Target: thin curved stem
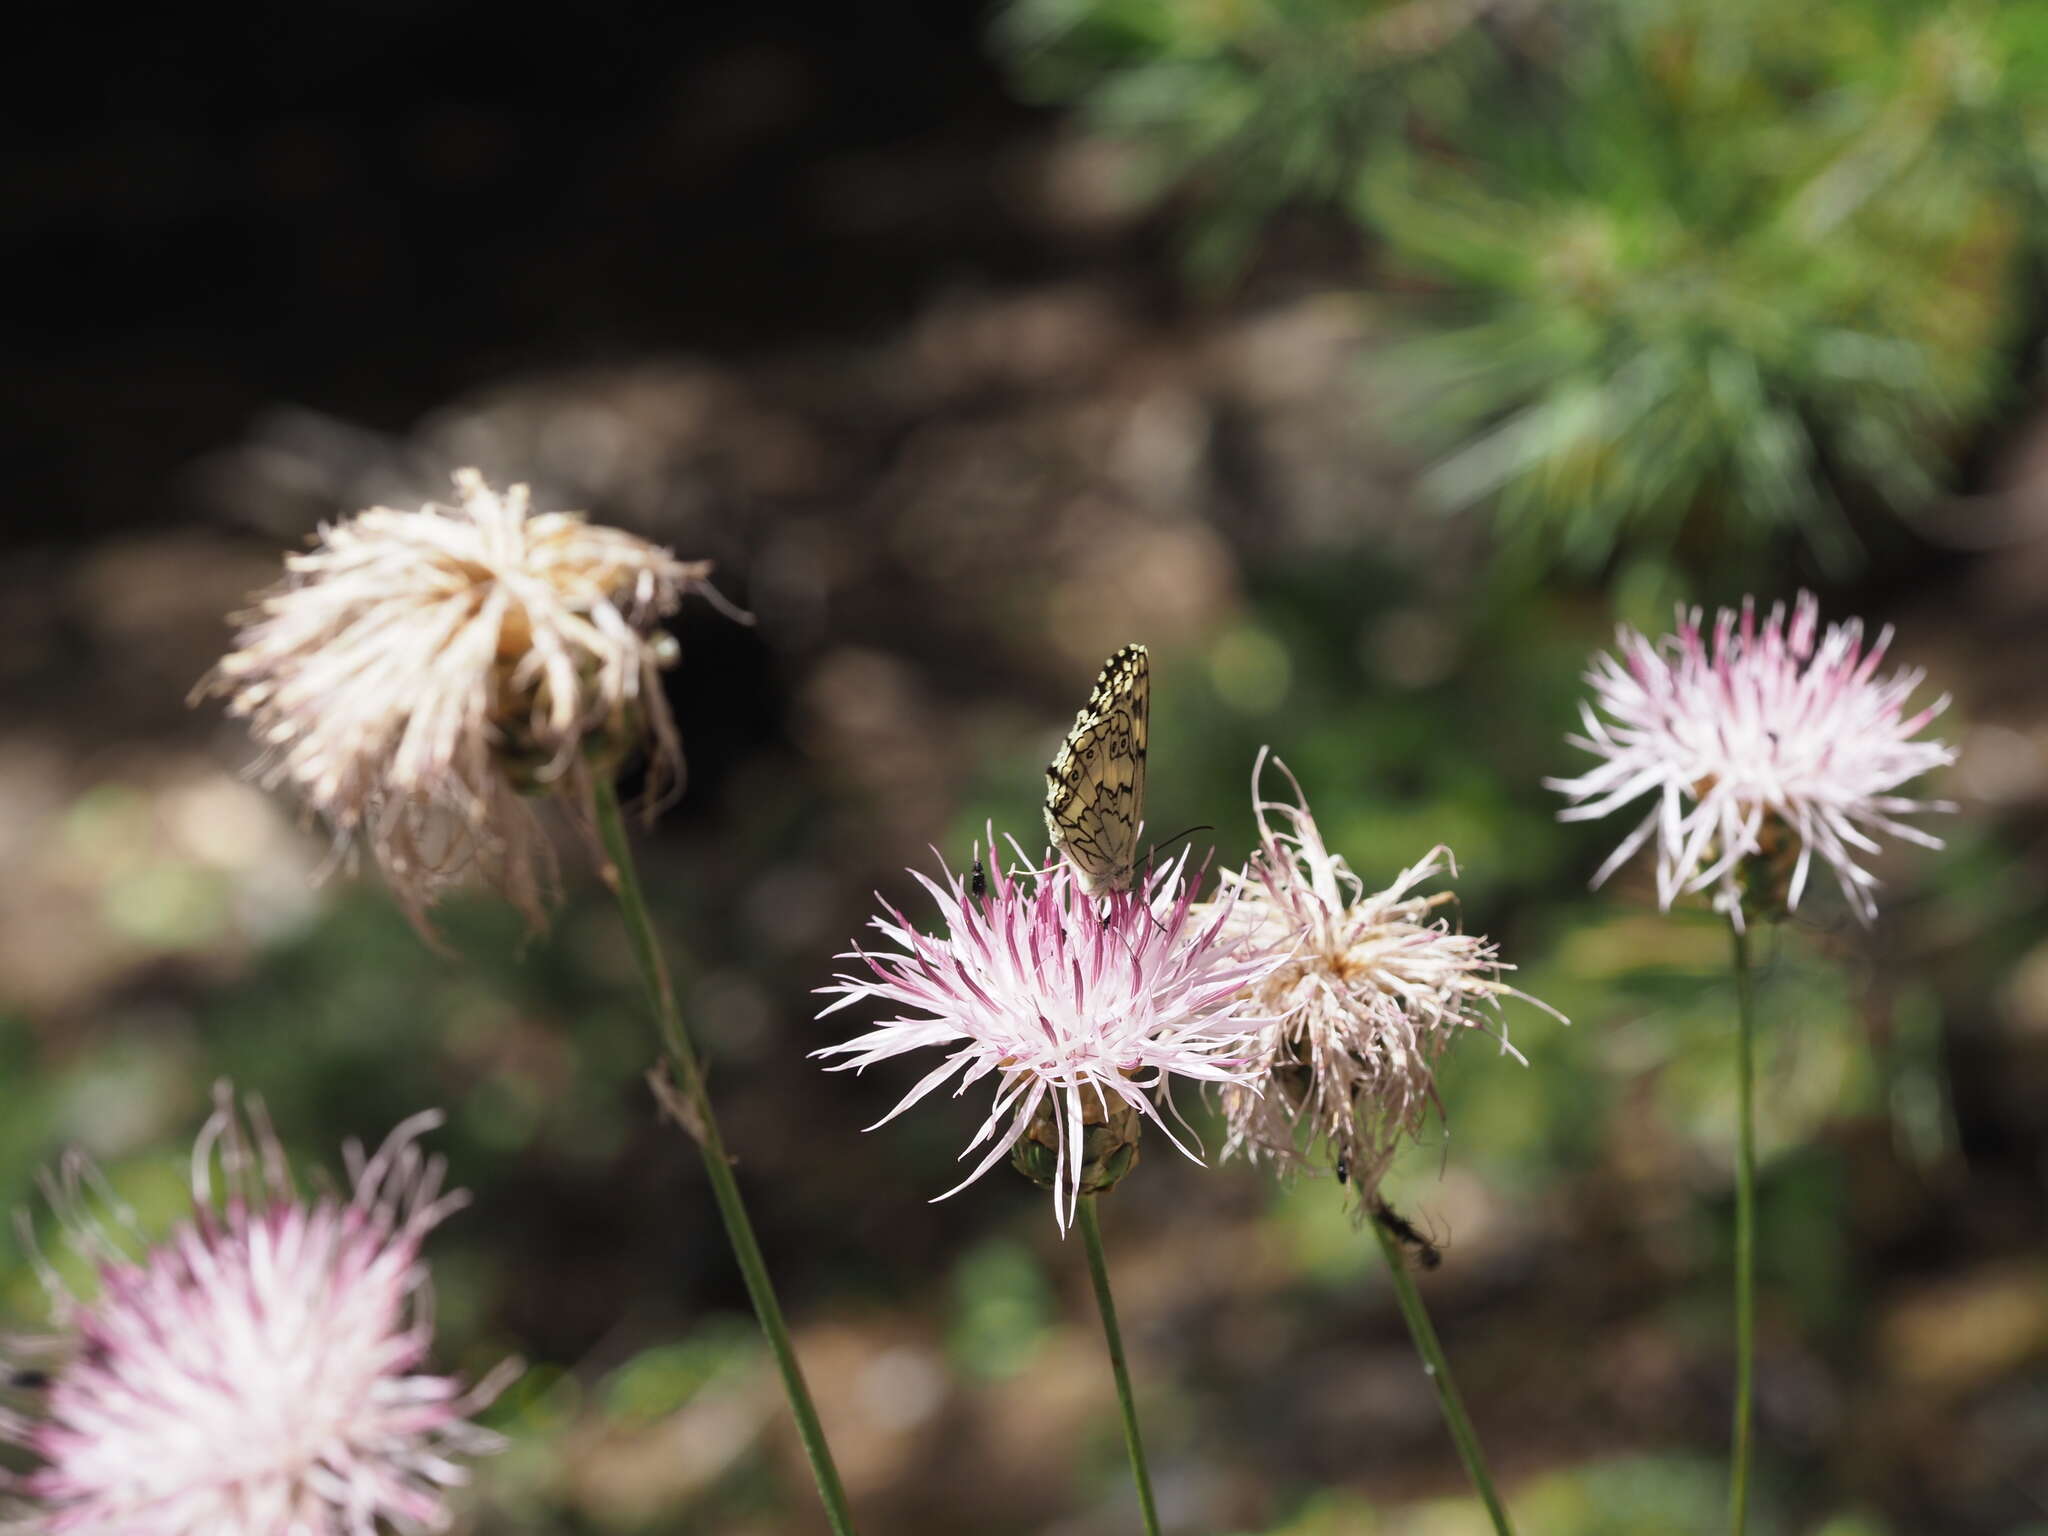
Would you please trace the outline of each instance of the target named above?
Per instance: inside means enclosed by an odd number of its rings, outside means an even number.
[[[1729,1528],[1732,1536],[1745,1536],[1753,1433],[1753,1374],[1755,1319],[1754,1273],[1756,1180],[1754,1134],[1754,984],[1746,933],[1739,924],[1731,924],[1738,1007],[1738,1126],[1735,1235],[1736,1387],[1732,1435]]]
[[[1392,1277],[1398,1304],[1438,1395],[1442,1414],[1468,1477],[1486,1509],[1498,1536],[1513,1536],[1513,1529],[1504,1505],[1493,1484],[1479,1440],[1450,1371],[1448,1361],[1409,1270],[1404,1247],[1376,1214],[1368,1219]]]
[[[628,846],[615,787],[601,780],[595,794],[596,823],[611,866],[608,876],[630,935],[637,964],[665,1046],[676,1073],[687,1129],[697,1143],[728,1237],[762,1329],[772,1352],[834,1536],[854,1536],[855,1530],[842,1484],[790,1339],[788,1329],[740,1193],[706,1089],[703,1071],[682,1019]]]
[[[1138,1496],[1146,1536],[1159,1536],[1160,1528],[1103,1250],[1097,1208],[1097,1195],[1083,1195],[1078,1202],[1078,1222],[1083,1235],[1095,1295],[1103,1327],[1121,1410],[1125,1441]]]

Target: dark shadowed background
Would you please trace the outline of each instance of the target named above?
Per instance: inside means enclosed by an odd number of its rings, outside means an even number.
[[[694,1155],[649,1100],[650,1038],[615,918],[585,867],[546,937],[482,897],[449,909],[453,958],[427,952],[374,885],[313,880],[325,843],[245,778],[247,739],[184,695],[229,640],[225,618],[323,518],[441,496],[460,465],[709,559],[755,629],[691,607],[671,688],[691,759],[688,794],[644,836],[650,880],[749,1195],[865,1530],[886,1535],[1127,1532],[1136,1518],[1081,1261],[1039,1193],[1005,1171],[936,1206],[982,1106],[943,1100],[863,1137],[920,1069],[830,1077],[805,1058],[855,1023],[810,1016],[877,891],[920,912],[905,866],[963,859],[987,819],[1036,847],[1042,765],[1111,648],[1147,642],[1155,677],[1150,823],[1244,857],[1253,753],[1270,743],[1298,772],[1335,847],[1380,883],[1443,841],[1459,857],[1461,912],[1572,1025],[1510,1007],[1524,1068],[1473,1038],[1444,1073],[1445,1123],[1396,1167],[1396,1199],[1447,1251],[1423,1285],[1525,1533],[1717,1531],[1729,1396],[1732,1020],[1722,927],[1703,909],[1659,916],[1642,870],[1585,890],[1621,826],[1559,826],[1540,777],[1570,772],[1579,672],[1619,619],[1662,628],[1674,603],[1820,591],[1827,614],[1898,622],[1897,656],[1949,693],[1946,851],[1887,854],[1883,917],[1866,933],[1827,889],[1766,944],[1759,1523],[1784,1536],[2039,1536],[2048,1523],[2048,450],[2041,372],[2048,24],[2037,7],[1841,0],[1790,20],[1754,0],[1024,0],[1014,5],[594,5],[522,23],[500,6],[431,4],[187,10],[148,27],[51,12],[16,33],[0,202],[12,279],[0,629],[0,1197],[29,1205],[36,1169],[83,1145],[150,1220],[170,1220],[213,1079],[261,1093],[304,1159],[441,1105],[441,1147],[477,1200],[434,1239],[443,1361],[473,1373],[517,1352],[532,1368],[490,1417],[514,1448],[481,1468],[464,1529],[494,1533],[804,1533],[823,1529]],[[1330,1183],[1194,1167],[1156,1144],[1104,1212],[1164,1509],[1175,1532],[1444,1536],[1483,1531],[1372,1252]],[[0,1246],[0,1327],[42,1316],[24,1251]]]

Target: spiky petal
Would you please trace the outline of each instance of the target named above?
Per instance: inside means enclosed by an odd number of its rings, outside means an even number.
[[[1515,997],[1563,1017],[1503,981],[1497,946],[1490,939],[1455,931],[1441,912],[1452,893],[1417,894],[1420,887],[1454,869],[1448,849],[1439,845],[1379,892],[1369,892],[1341,855],[1329,850],[1297,780],[1277,758],[1272,761],[1293,791],[1293,801],[1267,801],[1259,790],[1269,753],[1261,750],[1252,775],[1260,844],[1242,873],[1224,875],[1225,892],[1234,900],[1226,932],[1245,948],[1283,956],[1254,993],[1256,1011],[1271,1016],[1256,1038],[1254,1078],[1223,1088],[1222,1101],[1231,1131],[1226,1150],[1288,1166],[1314,1160],[1342,1167],[1363,1205],[1371,1200],[1402,1139],[1419,1133],[1435,1100],[1434,1075],[1438,1060],[1454,1039],[1475,1028],[1498,1034],[1502,1050],[1512,1053],[1499,1012],[1502,998]]]
[[[267,783],[289,782],[334,831],[338,848],[367,847],[415,923],[447,888],[472,873],[502,890],[537,925],[554,882],[554,859],[528,797],[558,791],[579,811],[588,800],[592,756],[607,770],[626,745],[646,744],[657,790],[678,780],[682,747],[658,677],[676,651],[659,625],[692,589],[709,594],[707,562],[686,562],[632,534],[591,524],[574,512],[532,513],[526,485],[499,494],[474,469],[457,473],[458,502],[406,511],[377,507],[320,530],[310,551],[287,558],[287,574],[243,616],[235,647],[194,691],[227,695],[229,714],[249,719]]]
[[[28,1449],[38,1465],[5,1485],[18,1503],[13,1528],[46,1536],[347,1536],[440,1531],[451,1523],[447,1492],[468,1479],[457,1458],[497,1449],[499,1439],[468,1422],[510,1379],[504,1369],[473,1388],[423,1370],[431,1334],[421,1242],[464,1198],[442,1191],[443,1164],[422,1154],[417,1141],[440,1117],[426,1113],[402,1123],[373,1157],[350,1148],[350,1193],[308,1200],[294,1194],[282,1153],[258,1107],[251,1106],[252,1143],[225,1087],[194,1152],[193,1214],[161,1243],[143,1244],[128,1217],[88,1216],[86,1195],[103,1194],[90,1170],[75,1162],[52,1189],[74,1245],[96,1264],[99,1279],[90,1294],[75,1294],[44,1264],[59,1334],[44,1343],[54,1362],[25,1413],[0,1413],[0,1436]]]
[[[1924,678],[1919,668],[1878,673],[1894,634],[1888,625],[1867,648],[1860,619],[1819,628],[1817,599],[1802,591],[1789,618],[1782,602],[1759,624],[1753,600],[1719,612],[1709,643],[1700,609],[1679,611],[1677,632],[1655,641],[1623,625],[1615,652],[1597,655],[1587,675],[1595,703],[1581,705],[1584,735],[1567,738],[1601,760],[1581,776],[1543,781],[1572,800],[1561,820],[1598,819],[1651,795],[1653,806],[1593,877],[1596,886],[1654,837],[1658,902],[1667,909],[1680,894],[1713,889],[1715,905],[1742,926],[1744,861],[1761,858],[1786,864],[1781,905],[1797,907],[1816,855],[1831,868],[1853,911],[1866,924],[1876,915],[1877,878],[1862,860],[1879,852],[1883,832],[1935,849],[1941,839],[1899,818],[1913,813],[1954,810],[1950,802],[1908,798],[1894,792],[1910,780],[1954,760],[1954,750],[1938,740],[1916,739],[1947,705],[1946,695],[1909,714],[1909,702]]]
[[[1091,899],[1063,863],[1018,874],[990,871],[984,895],[970,894],[963,877],[945,869],[941,882],[911,872],[937,903],[944,932],[927,936],[887,903],[871,923],[891,946],[875,953],[860,948],[839,958],[861,962],[866,974],[841,974],[820,993],[837,997],[819,1016],[868,1000],[911,1011],[814,1055],[840,1058],[834,1070],[859,1069],[926,1046],[947,1054],[878,1125],[887,1122],[950,1081],[956,1097],[986,1077],[995,1079],[994,1105],[962,1156],[986,1149],[958,1192],[1011,1151],[1043,1107],[1056,1121],[1055,1216],[1062,1229],[1072,1221],[1082,1184],[1087,1115],[1127,1105],[1195,1157],[1159,1114],[1176,1077],[1214,1085],[1237,1081],[1252,1071],[1243,1049],[1259,1022],[1246,998],[1274,961],[1238,951],[1224,939],[1230,904],[1195,915],[1184,855],[1146,876],[1134,890]]]

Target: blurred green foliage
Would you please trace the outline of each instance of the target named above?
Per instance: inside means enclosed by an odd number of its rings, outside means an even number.
[[[2009,395],[2019,343],[2040,312],[2029,273],[2047,248],[2041,190],[2048,165],[2048,11],[1959,0],[1846,0],[1811,16],[1754,0],[1561,0],[1548,4],[1267,0],[1180,5],[1161,0],[1016,0],[1001,36],[1030,88],[1082,102],[1101,129],[1138,144],[1154,174],[1182,186],[1205,269],[1239,259],[1281,208],[1314,208],[1353,222],[1373,247],[1384,325],[1406,337],[1375,368],[1399,432],[1434,451],[1425,487],[1440,506],[1492,505],[1515,568],[1598,568],[1614,554],[1762,550],[1794,534],[1837,571],[1856,558],[1855,510],[1874,502],[1913,519],[1936,517],[1959,454]]]
[[[1044,100],[1084,99],[1093,123],[1150,151],[1143,171],[1157,189],[1190,182],[1200,187],[1193,256],[1199,271],[1220,278],[1244,259],[1267,220],[1294,204],[1343,201],[1365,159],[1400,149],[1413,126],[1457,122],[1504,60],[1482,37],[1460,26],[1444,34],[1409,6],[1343,0],[1018,0],[1000,19],[997,32],[1025,94]]]
[[[966,1376],[994,1380],[1008,1379],[1028,1367],[1054,1320],[1055,1300],[1046,1274],[1027,1247],[1011,1238],[989,1238],[960,1257],[952,1269],[952,1317],[946,1349],[954,1368]]]
[[[1540,1478],[1516,1492],[1516,1518],[1523,1529],[1586,1536],[1707,1536],[1724,1528],[1726,1516],[1722,1468],[1705,1460],[1662,1457],[1610,1461]],[[1496,1527],[1476,1498],[1436,1499],[1398,1510],[1378,1509],[1365,1499],[1321,1493],[1309,1499],[1292,1518],[1255,1536],[1484,1536]],[[1884,1525],[1846,1516],[1821,1526],[1813,1536],[1888,1536]],[[1760,1518],[1750,1527],[1768,1536],[1779,1528]]]

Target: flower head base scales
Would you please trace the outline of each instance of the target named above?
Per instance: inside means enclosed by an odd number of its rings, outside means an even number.
[[[1234,899],[1226,930],[1241,946],[1282,956],[1255,991],[1256,1010],[1271,1017],[1256,1037],[1255,1077],[1221,1090],[1231,1135],[1226,1150],[1292,1167],[1316,1159],[1336,1164],[1358,1193],[1361,1211],[1370,1203],[1402,1139],[1419,1133],[1433,1104],[1435,1064],[1454,1038],[1471,1029],[1497,1030],[1502,1050],[1514,1055],[1498,1013],[1502,998],[1517,997],[1563,1020],[1554,1010],[1503,982],[1496,944],[1484,937],[1456,932],[1439,912],[1452,894],[1415,895],[1418,887],[1453,868],[1448,851],[1438,846],[1380,892],[1369,892],[1341,856],[1330,851],[1294,775],[1273,759],[1294,793],[1294,803],[1263,800],[1258,789],[1269,754],[1262,749],[1252,775],[1260,844],[1242,873],[1225,875],[1225,892]]]
[[[74,1244],[98,1269],[95,1295],[76,1295],[43,1263],[60,1337],[44,1342],[53,1359],[30,1412],[0,1415],[0,1437],[28,1448],[39,1465],[1,1486],[17,1501],[18,1529],[44,1536],[374,1536],[378,1531],[433,1532],[450,1525],[446,1491],[468,1480],[456,1457],[497,1450],[499,1438],[467,1422],[509,1380],[510,1366],[473,1388],[421,1371],[431,1334],[421,1242],[464,1198],[442,1191],[443,1166],[417,1147],[439,1116],[424,1113],[400,1125],[372,1157],[351,1146],[348,1195],[300,1198],[260,1107],[252,1106],[253,1143],[224,1086],[194,1152],[192,1217],[158,1245],[143,1245],[126,1214],[87,1215],[96,1176],[76,1161],[50,1189]]]
[[[537,926],[554,883],[554,857],[527,797],[559,790],[580,813],[589,798],[591,772],[610,772],[629,745],[647,744],[655,794],[679,782],[682,746],[658,676],[677,657],[673,640],[658,627],[692,589],[710,595],[708,562],[686,562],[632,534],[591,524],[576,512],[532,513],[526,485],[499,494],[473,469],[457,473],[458,504],[405,511],[377,507],[320,530],[310,551],[287,558],[287,575],[243,618],[235,646],[194,693],[225,693],[230,714],[250,720],[267,784],[289,781],[333,829],[339,847],[367,846],[415,923],[448,887],[473,873],[502,890]]]
[[[973,895],[962,877],[946,870],[942,883],[912,872],[937,903],[945,927],[942,936],[925,935],[887,904],[872,923],[892,948],[842,955],[865,965],[866,975],[842,974],[820,992],[838,997],[820,1016],[868,999],[911,1011],[849,1041],[813,1053],[855,1070],[929,1045],[948,1053],[878,1125],[888,1121],[952,1080],[956,1097],[984,1078],[995,1079],[995,1104],[961,1156],[987,1149],[957,1193],[1025,1141],[1049,1142],[1056,1220],[1066,1227],[1091,1176],[1085,1139],[1136,1116],[1157,1126],[1188,1156],[1196,1156],[1159,1114],[1175,1077],[1221,1085],[1249,1075],[1244,1047],[1258,1023],[1248,998],[1272,960],[1237,950],[1224,939],[1230,903],[1196,914],[1182,856],[1145,876],[1134,890],[1096,899],[1083,893],[1063,861],[1043,870],[988,874],[985,893]],[[1105,1153],[1114,1162],[1127,1135]]]
[[[1753,601],[1719,612],[1709,644],[1698,609],[1680,611],[1677,632],[1655,642],[1624,625],[1614,653],[1601,653],[1586,676],[1598,706],[1581,704],[1584,735],[1568,739],[1602,760],[1579,777],[1544,781],[1572,800],[1561,820],[1597,819],[1652,794],[1656,801],[1593,878],[1597,886],[1646,842],[1656,838],[1658,900],[1667,909],[1680,894],[1713,889],[1715,906],[1743,925],[1746,879],[1760,874],[1767,889],[1750,891],[1748,905],[1774,911],[1797,907],[1816,855],[1831,867],[1852,909],[1866,924],[1876,916],[1876,878],[1861,860],[1880,851],[1879,832],[1938,849],[1941,840],[1899,818],[1909,813],[1954,810],[1952,803],[1905,798],[1894,791],[1921,774],[1954,760],[1954,750],[1937,740],[1914,740],[1947,705],[1946,695],[1909,715],[1906,706],[1924,677],[1918,668],[1877,674],[1894,632],[1887,626],[1867,648],[1858,619],[1819,629],[1817,600],[1803,591],[1789,617],[1781,603],[1759,624]]]

